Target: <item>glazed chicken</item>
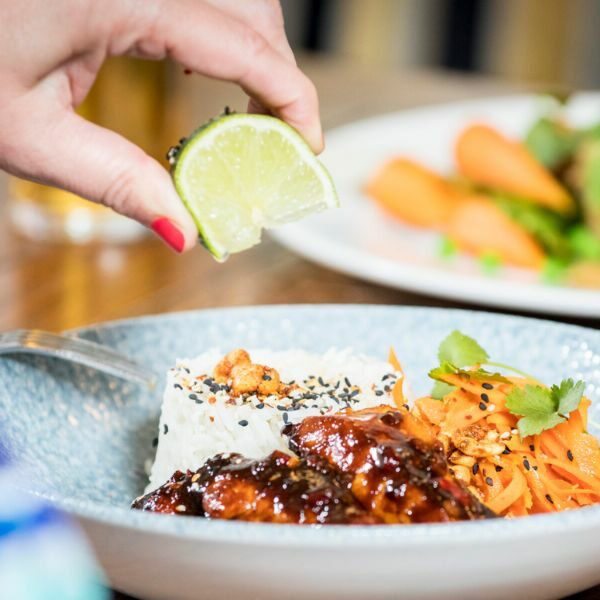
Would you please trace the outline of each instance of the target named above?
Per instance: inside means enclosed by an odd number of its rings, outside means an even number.
[[[305,460],[276,451],[263,460],[250,460],[238,454],[216,455],[195,472],[176,472],[167,483],[156,490],[135,500],[132,506],[139,509],[165,513],[260,522],[311,524],[375,524],[383,522],[377,517],[368,513],[352,495],[348,476],[336,471],[321,459],[312,457]]]
[[[453,521],[485,518],[495,516],[450,474],[442,447],[422,424],[406,411],[392,411],[364,410],[353,414],[312,417],[308,417],[298,424],[286,426],[283,432],[289,439],[290,449],[302,457],[320,457],[334,468],[352,478],[351,489],[354,496],[370,513],[386,523],[415,523]]]
[[[443,449],[422,423],[406,411],[384,408],[351,413],[309,417],[296,424],[287,424],[282,433],[289,438],[289,446],[300,458],[276,451],[263,460],[252,460],[237,454],[216,455],[195,472],[177,472],[160,488],[133,501],[133,508],[157,512],[247,521],[308,524],[397,524],[454,521],[495,517],[449,471]]]

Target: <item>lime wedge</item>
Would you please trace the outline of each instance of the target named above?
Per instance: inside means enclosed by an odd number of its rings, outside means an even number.
[[[312,213],[339,205],[331,177],[304,140],[294,129],[279,119],[270,116],[243,114],[226,114],[215,119],[197,130],[169,153],[176,190],[195,221],[203,244],[219,260],[225,260],[231,253],[240,252],[260,242],[262,230],[294,221]]]

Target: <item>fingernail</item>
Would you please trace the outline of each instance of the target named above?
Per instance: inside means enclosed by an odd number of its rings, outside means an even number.
[[[180,254],[183,250],[185,242],[183,234],[179,228],[171,221],[165,217],[159,217],[152,222],[151,225],[152,230],[160,237],[174,250]]]

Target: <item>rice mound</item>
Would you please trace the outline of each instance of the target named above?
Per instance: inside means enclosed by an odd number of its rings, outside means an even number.
[[[391,391],[396,380],[403,376],[388,363],[353,353],[351,349],[331,349],[321,355],[298,350],[275,352],[267,350],[248,350],[253,362],[271,367],[278,371],[282,382],[294,384],[300,387],[286,396],[259,397],[255,395],[235,397],[210,379],[215,366],[226,354],[217,349],[212,349],[195,358],[178,360],[175,367],[169,370],[162,405],[156,455],[150,474],[150,482],[145,491],[152,491],[164,483],[177,470],[196,470],[209,458],[218,453],[237,452],[251,458],[260,458],[277,449],[290,452],[280,431],[286,422],[295,423],[310,415],[331,414],[345,408],[362,409],[384,404],[393,404]]]

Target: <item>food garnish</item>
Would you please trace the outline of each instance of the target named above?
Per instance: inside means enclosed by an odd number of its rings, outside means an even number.
[[[233,113],[226,109],[225,113],[203,125],[169,151],[168,157],[176,190],[195,221],[202,243],[218,261],[225,260],[230,254],[244,250],[260,242],[262,230],[294,221],[315,212],[338,206],[338,199],[331,177],[298,132],[278,118],[265,115]]]
[[[600,451],[597,438],[587,432],[587,415],[590,402],[584,395],[585,383],[568,378],[548,388],[532,376],[518,369],[490,360],[488,353],[472,338],[455,330],[441,343],[439,353],[440,365],[429,373],[437,382],[431,395],[416,400],[412,410],[415,415],[433,427],[436,435],[444,447],[454,474],[493,511],[504,516],[517,516],[575,508],[600,502]],[[489,371],[482,367],[493,367],[519,374],[511,376]],[[452,359],[461,365],[453,364],[445,359]]]

